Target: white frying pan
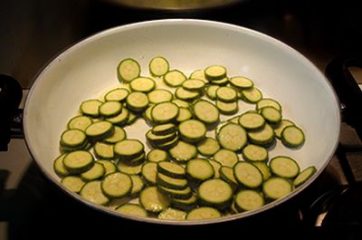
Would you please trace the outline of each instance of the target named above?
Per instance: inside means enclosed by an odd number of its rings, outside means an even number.
[[[281,42],[263,34],[241,27],[217,22],[180,19],[182,20],[165,20],[137,23],[114,28],[97,34],[78,43],[55,58],[38,76],[27,99],[24,114],[24,129],[26,141],[33,158],[47,177],[71,196],[98,210],[125,218],[148,222],[172,224],[204,224],[239,219],[265,211],[291,199],[314,181],[328,164],[337,146],[340,128],[340,115],[337,98],[331,86],[321,72],[309,61],[299,53]],[[303,185],[286,197],[268,204],[260,209],[209,220],[186,222],[161,221],[153,218],[140,218],[121,215],[105,207],[97,206],[85,201],[76,194],[70,193],[60,184],[60,180],[53,170],[53,161],[59,154],[59,138],[69,119],[77,113],[80,102],[86,99],[99,97],[108,90],[119,85],[116,74],[116,66],[122,58],[132,57],[140,62],[144,75],[148,75],[148,61],[157,54],[166,57],[173,68],[180,69],[186,73],[214,64],[226,65],[230,76],[243,75],[252,79],[257,87],[263,91],[264,95],[278,100],[283,107],[284,117],[292,119],[305,131],[306,141],[303,147],[297,150],[286,149],[279,144],[270,152],[271,157],[280,154],[289,155],[298,161],[301,169],[314,164],[318,172]],[[145,130],[149,128],[140,121],[133,127],[126,130],[129,136],[144,139]]]

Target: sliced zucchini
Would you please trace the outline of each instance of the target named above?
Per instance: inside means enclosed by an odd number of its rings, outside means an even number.
[[[145,184],[144,183],[143,179],[138,175],[130,175],[130,176],[132,183],[132,188],[130,193],[131,197],[137,197],[138,195],[144,187]]]
[[[194,143],[199,141],[205,138],[207,131],[206,126],[200,121],[192,119],[180,123],[179,128],[179,132],[181,136],[182,139],[188,142]]]
[[[99,108],[103,103],[102,101],[95,99],[91,99],[89,100],[83,101],[80,106],[80,111],[85,115],[93,117],[98,117],[99,115]]]
[[[126,215],[128,215],[140,217],[147,217],[147,213],[146,210],[137,204],[128,203],[123,205],[122,205],[116,208],[116,211],[119,213]]]
[[[273,125],[275,136],[280,139],[281,138],[281,134],[285,127],[294,125],[295,124],[291,121],[286,119],[282,119],[277,125]]]
[[[209,81],[206,78],[205,73],[204,75],[204,70],[200,69],[198,69],[194,71],[190,74],[189,79],[197,79],[202,80],[207,83]]]
[[[111,144],[104,143],[100,142],[96,142],[96,144],[94,146],[94,152],[97,157],[98,158],[109,159],[113,159],[114,157],[113,145]]]
[[[196,195],[192,195],[190,198],[186,199],[172,198],[172,206],[175,208],[180,209],[185,211],[189,211],[195,208],[197,205],[198,197],[197,199]]]
[[[291,148],[295,148],[299,147],[303,145],[305,141],[305,137],[303,132],[299,127],[292,125],[294,126],[289,126],[285,127],[281,134],[281,140],[284,145]]]
[[[169,207],[170,203],[168,197],[161,193],[155,186],[151,186],[144,189],[140,194],[140,202],[143,207],[148,211],[150,212],[157,213],[161,212]]]
[[[252,162],[253,165],[257,167],[262,174],[263,175],[263,179],[264,181],[270,178],[272,174],[271,173],[270,169],[266,163],[267,162]]]
[[[131,112],[129,112],[128,118],[126,124],[128,125],[132,124],[138,119],[138,115],[135,114]]]
[[[159,149],[153,149],[149,151],[147,155],[147,159],[148,161],[157,163],[163,161],[167,161],[168,159],[168,153],[166,151]]]
[[[155,123],[153,121],[153,120],[151,112],[152,114],[152,110],[155,105],[151,105],[143,112],[143,116],[145,120],[151,124]]]
[[[145,179],[147,183],[151,185],[155,185],[156,184],[157,174],[157,163],[153,162],[147,162],[149,163],[145,163],[142,168],[142,175],[144,179]]]
[[[134,91],[147,93],[153,90],[156,86],[156,84],[154,80],[150,78],[146,77],[138,77],[136,78],[130,82],[130,88]]]
[[[162,103],[156,104],[152,109],[151,113],[152,119],[155,122],[160,124],[170,122],[176,119],[179,113],[179,108],[176,104],[169,102],[164,102]]]
[[[219,87],[220,89],[220,86],[218,85],[212,85],[208,86],[208,87],[206,91],[206,94],[210,99],[215,100],[216,98],[216,93]]]
[[[152,128],[152,132],[153,134],[161,136],[162,135],[166,135],[171,133],[175,133],[177,130],[177,126],[175,124],[171,123],[165,123],[167,124],[163,124],[157,125]]]
[[[205,181],[199,186],[198,191],[198,195],[202,204],[215,207],[219,209],[223,209],[229,205],[232,199],[233,195],[233,191],[230,185],[226,182],[220,179],[211,179]]]
[[[279,102],[273,99],[269,98],[264,98],[260,100],[256,105],[256,110],[259,111],[263,108],[266,107],[273,107],[280,112],[282,111],[282,108]]]
[[[92,119],[90,117],[81,115],[79,116],[74,117],[68,122],[67,127],[70,129],[79,129],[77,130],[85,131],[85,130],[88,126],[92,124]]]
[[[277,176],[285,178],[292,178],[296,177],[299,173],[300,169],[299,166],[295,160],[289,157],[285,156],[277,156],[273,158],[270,161],[269,165],[272,172],[274,174]]]
[[[212,166],[214,170],[214,178],[220,178],[220,176],[219,171],[222,166],[220,163],[212,159],[207,160],[209,161]]]
[[[266,121],[272,124],[276,124],[280,122],[282,118],[282,116],[281,112],[276,109],[275,108],[270,106],[265,106],[267,107],[263,107],[260,111],[261,115],[263,116]]]
[[[131,110],[136,112],[140,112],[146,109],[149,103],[149,102],[148,98],[146,94],[141,92],[133,92],[129,94],[126,99],[127,107]]]
[[[191,119],[193,117],[192,112],[188,109],[190,108],[187,108],[179,107],[179,113],[176,119],[177,122],[181,122]]]
[[[168,150],[176,146],[179,141],[179,138],[177,134],[176,137],[168,142],[163,143],[161,144],[153,145],[153,147],[158,148],[164,150]]]
[[[106,101],[108,102],[104,102],[101,106],[100,104],[99,111],[100,115],[107,118],[108,117],[112,117],[118,115],[122,110],[122,105],[120,102],[116,101]]]
[[[156,77],[160,77],[166,74],[169,70],[169,64],[167,60],[163,57],[159,56],[152,58],[149,64],[149,70],[151,75]]]
[[[187,162],[186,168],[186,172],[189,178],[193,181],[198,183],[199,182],[207,180],[214,177],[214,169],[213,167],[208,160],[199,158],[197,159],[193,159]]]
[[[237,101],[237,93],[233,88],[225,86],[221,87],[216,90],[216,98],[221,101],[226,102],[235,102],[236,99]]]
[[[172,100],[173,96],[171,92],[167,90],[163,89],[156,89],[148,93],[148,98],[150,102],[150,103],[155,104],[165,102],[169,102]]]
[[[186,174],[186,170],[181,166],[178,164],[173,162],[163,161],[162,163],[162,161],[157,164],[157,168],[158,172],[159,172],[170,177],[177,178],[185,178]]]
[[[106,175],[117,171],[116,165],[111,161],[109,160],[97,160],[97,162],[103,165],[105,171],[104,175]]]
[[[156,181],[159,186],[163,186],[164,187],[173,189],[178,190],[180,190],[184,189],[188,187],[188,182],[186,179],[182,178],[178,178],[170,177],[164,174],[158,172],[157,175],[157,181]]]
[[[217,80],[213,80],[212,83],[213,84],[221,86],[227,85],[229,81],[227,77]]]
[[[181,199],[185,200],[190,198],[193,194],[193,193],[190,187],[188,185],[186,188],[182,189],[178,189],[170,188],[162,186],[160,186],[158,187],[159,191],[160,191],[169,196],[170,198],[175,199]]]
[[[227,74],[227,71],[225,67],[220,65],[212,65],[208,67],[204,70],[204,73],[206,77],[209,81],[218,80],[225,78]]]
[[[234,191],[238,186],[239,185],[234,175],[234,171],[232,167],[222,166],[221,167],[219,170],[220,178],[226,182],[231,186]]]
[[[252,103],[256,103],[261,100],[263,96],[261,91],[258,88],[254,87],[250,87],[252,88],[245,89],[241,91],[242,96],[243,97],[241,98],[247,102]]]
[[[173,132],[165,135],[157,135],[153,134],[152,129],[150,129],[146,134],[146,138],[151,144],[156,145],[171,141],[172,140],[176,137],[177,137],[177,132]]]
[[[79,193],[80,192],[82,188],[85,184],[84,180],[78,176],[65,176],[61,181],[62,185],[67,189],[72,192],[77,193]]]
[[[119,114],[112,117],[109,117],[105,119],[115,125],[122,126],[126,124],[127,124],[128,120],[129,120],[130,114],[129,110],[127,108],[123,107],[121,112]]]
[[[141,173],[143,164],[133,165],[127,164],[123,162],[119,161],[117,164],[117,169],[121,172],[130,175],[134,175],[139,174]],[[144,157],[144,155],[141,155],[141,157]]]
[[[67,170],[70,173],[74,174],[78,174],[84,172],[88,170],[92,167],[94,163],[94,159],[92,155],[87,151],[80,150],[78,151],[71,152],[64,157],[63,162],[64,166]]]
[[[261,208],[264,204],[264,199],[262,195],[258,192],[253,190],[242,190],[236,194],[235,201],[235,205],[236,209],[240,212],[253,210]]]
[[[217,151],[213,157],[214,160],[218,162],[223,166],[233,167],[239,160],[239,159],[236,153],[230,150],[226,149],[219,149],[221,150]]]
[[[186,219],[186,217],[187,213],[183,211],[176,209],[171,208],[167,208],[167,209],[163,211],[158,215],[158,219],[165,220],[173,220],[182,221]]]
[[[106,195],[111,198],[114,198],[123,197],[127,195],[131,192],[132,188],[132,181],[129,175],[123,173],[117,172],[109,174],[103,179],[101,186],[104,193]]]
[[[103,164],[96,162],[94,164],[88,171],[84,172],[80,175],[82,179],[86,181],[90,181],[98,179],[104,176],[105,174],[105,169],[103,165]]]
[[[90,138],[94,140],[99,140],[107,138],[113,135],[114,131],[114,128],[111,122],[101,120],[93,123],[85,130],[86,135]]]
[[[239,89],[247,89],[253,87],[254,85],[253,81],[245,77],[241,76],[237,76],[229,79],[230,84],[235,87]]]
[[[93,203],[101,205],[105,205],[109,202],[109,198],[103,193],[101,186],[101,182],[100,180],[97,180],[86,183],[80,191],[80,195],[86,200]]]
[[[257,145],[251,144],[249,144],[243,148],[242,153],[243,158],[248,161],[254,162],[267,161],[268,159],[268,152],[266,148]]]
[[[185,80],[182,84],[182,87],[187,90],[194,91],[201,91],[204,87],[206,83],[205,82],[205,81],[197,79],[187,79],[189,80]]]
[[[293,187],[291,183],[287,180],[283,178],[277,177],[272,177],[265,181],[263,185],[263,192],[267,198],[274,200],[281,198],[287,195],[293,191]]]
[[[69,172],[64,165],[63,161],[66,155],[67,154],[63,154],[59,156],[54,160],[53,168],[57,175],[61,177],[63,177],[69,175]]]
[[[105,97],[104,97],[106,101],[114,101],[123,102],[127,97],[130,91],[124,88],[116,88],[111,90],[107,93],[106,93]]]
[[[265,125],[265,119],[263,116],[256,112],[252,111],[247,111],[249,112],[246,112],[241,115],[240,116],[238,122],[242,127],[248,130],[255,130],[261,128]]]
[[[104,142],[111,144],[113,144],[117,142],[121,141],[127,138],[127,136],[126,132],[123,128],[116,126],[115,125],[113,135],[109,137],[104,139]]]
[[[207,137],[207,138],[199,143],[198,142],[197,148],[198,152],[203,155],[207,156],[211,156],[215,154],[220,148],[219,142],[214,139],[210,137]]]
[[[225,115],[232,115],[238,112],[238,105],[237,101],[231,102],[225,102],[220,100],[216,100],[216,106],[221,113]]]
[[[193,111],[195,115],[198,119],[206,124],[213,124],[218,122],[219,121],[219,117],[220,115],[218,110],[216,106],[210,102],[205,100],[198,100],[197,102],[193,104]]]
[[[317,170],[314,166],[310,166],[299,173],[297,177],[294,179],[293,184],[296,188],[297,187],[305,183]]]
[[[233,151],[239,151],[246,145],[247,141],[247,134],[245,130],[239,125],[231,123],[227,123],[221,127],[217,135],[217,138],[221,146],[226,149]]]
[[[186,90],[186,89],[182,87],[178,87],[175,92],[175,96],[179,99],[187,101],[190,101],[195,99],[199,97],[201,92],[195,91]]]
[[[257,167],[256,168],[253,164],[246,162],[238,162],[234,167],[234,175],[237,181],[244,186],[250,188],[256,188],[262,185],[263,181],[263,177],[262,174]]]
[[[120,82],[121,82],[123,81],[127,83],[140,76],[141,70],[139,63],[135,60],[130,58],[125,58],[127,59],[123,59],[119,64],[117,68],[117,75]]]
[[[186,217],[186,220],[201,220],[217,218],[221,217],[221,214],[217,209],[209,207],[200,207],[195,209],[194,209],[189,212]]]
[[[61,136],[60,144],[63,146],[72,148],[76,148],[85,144],[87,140],[86,135],[83,131],[76,129],[71,129],[63,132]]]
[[[172,87],[176,87],[181,86],[183,82],[187,79],[186,77],[181,71],[177,70],[172,70],[168,72],[163,76],[164,83],[165,82],[168,86]]]
[[[247,134],[249,139],[251,143],[258,145],[262,145],[266,146],[270,144],[274,141],[274,132],[272,128],[271,128],[269,124],[265,124],[262,128],[255,131],[249,131]]]
[[[132,158],[134,158],[138,156],[144,152],[144,145],[139,140],[133,139],[127,139],[116,143],[114,146],[114,153],[121,157],[121,159],[128,160]]]

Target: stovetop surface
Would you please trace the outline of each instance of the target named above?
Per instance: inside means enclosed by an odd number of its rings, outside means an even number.
[[[107,3],[103,1],[65,1],[57,0],[49,2],[45,0],[9,1],[0,2],[0,51],[4,57],[0,58],[0,73],[10,74],[19,80],[23,88],[30,88],[38,71],[57,54],[65,48],[90,35],[107,28],[132,22],[154,19],[173,18],[200,18],[228,22],[254,29],[270,35],[290,45],[302,53],[323,71],[327,63],[338,54],[351,53],[362,53],[362,17],[359,13],[362,4],[355,1],[348,1],[324,4],[317,1],[269,1],[251,0],[225,8],[202,11],[160,11],[132,9]],[[361,189],[360,184],[350,187],[341,167],[340,160],[335,156],[321,176],[309,187],[294,199],[286,204],[258,216],[248,219],[209,226],[187,227],[175,227],[134,222],[106,215],[83,205],[63,193],[44,177],[30,157],[23,140],[16,139],[11,142],[9,152],[0,154],[0,239],[31,239],[48,237],[46,229],[63,239],[78,235],[84,238],[101,234],[105,236],[124,236],[124,231],[134,233],[136,237],[140,236],[139,229],[149,232],[162,239],[171,236],[194,238],[213,236],[219,233],[235,232],[253,234],[257,237],[290,238],[284,231],[294,231],[293,239],[337,239],[341,237],[352,239],[361,239],[359,230],[355,228],[361,225],[361,219],[355,216],[362,216],[360,209],[351,203],[350,199],[356,198],[360,202]],[[361,141],[347,124],[342,124],[340,141],[344,146],[362,147]],[[362,181],[362,155],[359,150],[346,154],[357,182]],[[362,76],[361,71],[356,68],[356,74]],[[333,214],[323,214],[330,209]],[[1,193],[2,185],[7,190]],[[354,215],[345,221],[348,215]]]

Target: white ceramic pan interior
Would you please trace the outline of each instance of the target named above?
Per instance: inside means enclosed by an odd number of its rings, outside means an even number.
[[[161,55],[168,59],[172,68],[181,70],[187,74],[194,70],[204,68],[209,65],[220,64],[227,67],[229,76],[243,75],[253,80],[256,86],[262,90],[265,97],[272,97],[282,104],[284,118],[292,119],[305,131],[306,141],[301,149],[293,150],[285,148],[279,142],[270,153],[270,158],[279,154],[291,156],[297,160],[302,169],[313,164],[318,170],[310,180],[287,197],[269,204],[259,210],[247,212],[216,219],[180,224],[200,224],[241,218],[267,210],[293,197],[315,180],[328,163],[335,150],[339,135],[340,119],[337,99],[330,85],[320,71],[309,61],[299,53],[281,42],[263,34],[244,28],[217,22],[180,19],[182,20],[164,20],[138,23],[115,28],[102,32],[80,42],[59,55],[38,76],[28,96],[24,113],[24,127],[27,144],[34,159],[45,174],[62,189],[59,179],[53,170],[53,161],[59,154],[59,143],[60,135],[64,130],[69,119],[77,113],[81,101],[92,98],[97,98],[107,91],[119,85],[116,73],[116,67],[121,59],[131,57],[139,62],[143,70],[142,75],[148,75],[148,62],[153,56]],[[148,127],[141,121],[137,121],[136,127],[127,130],[128,136],[143,139]],[[95,208],[114,214],[111,210],[85,202],[77,194],[68,193],[72,196]],[[138,219],[133,217],[121,216],[139,220],[160,223],[158,219]],[[240,111],[245,111],[247,106],[241,105]],[[162,223],[173,223],[168,220]]]

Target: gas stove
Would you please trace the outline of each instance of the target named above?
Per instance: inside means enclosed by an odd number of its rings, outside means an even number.
[[[294,231],[293,239],[361,239],[362,173],[362,141],[354,123],[360,119],[360,115],[354,116],[351,110],[347,110],[347,116],[342,124],[339,147],[327,168],[318,179],[297,197],[273,210],[248,219],[209,226],[189,227],[177,227],[158,225],[153,225],[125,220],[106,215],[81,204],[68,196],[46,179],[32,160],[23,139],[12,139],[7,152],[0,152],[0,239],[28,239],[48,237],[47,232],[53,232],[58,239],[78,235],[84,238],[99,234],[106,236],[122,236],[125,230],[138,236],[140,228],[161,238],[172,236],[193,238],[212,236],[218,233],[240,233],[247,236],[253,233],[256,237],[273,236],[290,239],[290,235],[280,236],[284,232]],[[30,0],[17,8],[11,1],[2,1],[0,8],[10,10],[0,14],[0,31],[7,31],[7,37],[0,41],[0,50],[9,56],[10,61],[0,61],[0,70],[13,76],[19,80],[23,88],[23,100],[32,84],[32,80],[41,67],[63,48],[94,33],[113,26],[144,20],[168,18],[197,18],[223,21],[258,30],[279,39],[297,49],[323,71],[335,56],[352,52],[361,56],[362,22],[356,9],[360,9],[356,2],[344,2],[342,6],[332,3],[330,7],[311,1],[274,1],[270,3],[248,0],[225,7],[202,10],[189,10],[185,11],[137,9],[112,4],[106,1],[54,1],[52,6],[46,1],[37,1],[38,5],[32,5]],[[348,66],[357,83],[361,84],[362,70]],[[329,73],[329,79],[335,77],[336,73]],[[18,39],[28,39],[27,45]],[[54,29],[53,23],[61,26]],[[348,106],[344,105],[345,113]]]

